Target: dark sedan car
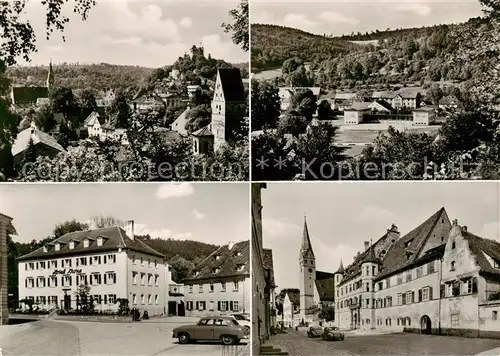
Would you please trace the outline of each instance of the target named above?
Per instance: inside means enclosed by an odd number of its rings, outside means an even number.
[[[241,339],[249,339],[249,333],[232,317],[222,317],[211,317],[201,318],[197,324],[180,326],[173,330],[173,338],[177,338],[180,344],[185,344],[194,341],[221,341],[224,345],[238,344]]]
[[[324,340],[331,341],[340,341],[345,339],[345,337],[344,333],[340,332],[337,327],[325,327],[323,331],[323,333],[322,337]]]

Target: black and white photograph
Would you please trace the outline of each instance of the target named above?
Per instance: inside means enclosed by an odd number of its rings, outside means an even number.
[[[30,182],[199,181],[247,181],[249,176],[249,124],[248,93],[249,79],[248,2],[244,0],[218,1],[186,1],[160,0],[149,2],[131,0],[3,1],[0,5],[0,176],[2,181]]]
[[[254,183],[252,189],[253,241],[252,272],[255,284],[268,291],[260,304],[253,307],[266,330],[260,330],[261,334],[269,333],[270,337],[255,345],[254,355],[422,355],[497,355],[500,351],[500,323],[498,319],[500,308],[500,182],[480,182],[465,184],[460,182],[434,183],[413,183],[341,184]],[[257,254],[254,244],[262,246]],[[262,252],[260,264],[255,260]],[[254,308],[262,308],[259,315]]]
[[[500,85],[500,9],[498,1],[490,0],[316,1],[274,1],[254,0],[251,4],[251,112],[252,180],[257,181],[328,180],[494,180],[500,177],[500,142],[498,124],[500,117],[499,93]]]
[[[192,355],[239,356],[250,355],[251,309],[249,184],[172,183],[82,184],[13,184],[0,186],[0,292],[0,354],[4,356],[51,355]],[[221,198],[225,204],[216,204]]]

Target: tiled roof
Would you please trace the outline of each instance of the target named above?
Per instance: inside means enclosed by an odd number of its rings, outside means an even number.
[[[274,270],[273,261],[273,253],[271,249],[263,249],[264,254],[263,255],[263,267],[266,269]]]
[[[357,96],[357,94],[355,93],[337,93],[334,95],[334,99],[337,100],[351,100],[356,98]]]
[[[469,247],[473,253],[476,257],[477,264],[479,265],[481,272],[489,273],[491,274],[500,275],[500,270],[495,268],[490,264],[485,256],[486,255],[493,259],[493,260],[500,261],[500,244],[496,241],[484,238],[482,238],[471,233],[470,232],[462,231],[462,235],[469,243]]]
[[[38,98],[48,98],[48,89],[45,87],[36,87],[12,87],[13,100],[14,100],[13,104],[18,105],[31,104],[37,102]]]
[[[106,121],[106,116],[104,115],[102,115],[96,111],[94,111],[85,119],[84,124],[85,126],[89,125],[93,119],[95,119],[99,120],[99,122],[102,126]]]
[[[220,78],[225,101],[227,102],[238,101],[245,101],[245,92],[243,84],[240,70],[236,68],[219,68],[218,71]]]
[[[377,277],[377,279],[382,279],[394,273],[417,260],[419,253],[427,241],[430,235],[440,218],[447,217],[444,207],[440,209],[425,221],[407,234],[394,242],[387,252],[382,262],[381,272]],[[411,242],[411,246],[407,246],[409,242]]]
[[[193,132],[192,131],[192,135],[196,137],[207,136],[213,136],[213,134],[211,130],[211,126],[210,124],[200,129]]]
[[[412,110],[414,111],[419,112],[429,112],[437,110],[437,107],[430,105],[428,106],[424,106],[417,109]]]
[[[206,258],[194,268],[194,275],[184,280],[183,283],[196,283],[203,280],[211,280],[219,278],[240,276],[243,277],[249,277],[250,271],[250,245],[248,240],[236,243],[229,250],[229,245],[222,246]]]
[[[372,93],[372,98],[377,99],[392,99],[397,96],[397,93],[390,91],[376,91]]]
[[[316,275],[315,282],[319,297],[321,301],[334,301],[335,299],[334,276],[334,274],[326,272],[316,271]]]
[[[350,109],[345,110],[347,111],[351,111],[352,110],[359,111],[363,111],[371,109],[370,108],[370,104],[372,103],[366,102],[353,102]]]
[[[392,113],[393,109],[392,107],[389,103],[382,99],[379,99],[374,102],[380,105],[387,110],[391,111]]]
[[[19,260],[46,259],[72,255],[77,255],[117,250],[120,246],[128,249],[150,255],[165,258],[162,254],[150,247],[140,240],[136,239],[132,240],[121,227],[109,227],[98,229],[72,232],[55,239],[48,244],[50,247],[48,252],[44,252],[43,246],[40,248],[19,258]],[[96,239],[100,236],[104,237],[103,245],[98,247]],[[84,247],[82,243],[85,238],[89,238],[91,242],[89,247]],[[73,240],[80,242],[72,249],[69,248],[69,241]],[[62,243],[59,251],[55,251],[54,246],[56,242]]]
[[[53,137],[43,132],[31,127],[19,132],[14,143],[11,150],[13,156],[15,156],[27,149],[31,137],[35,145],[39,144],[43,144],[52,148],[59,151],[64,152],[65,150]]]

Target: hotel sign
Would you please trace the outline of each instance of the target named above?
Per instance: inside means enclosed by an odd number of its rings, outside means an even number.
[[[80,269],[61,269],[59,270],[54,270],[52,274],[53,275],[62,275],[75,274],[79,274],[83,271]]]

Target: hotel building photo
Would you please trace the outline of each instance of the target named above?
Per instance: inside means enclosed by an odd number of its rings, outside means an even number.
[[[169,286],[172,282],[170,266],[165,262],[165,256],[134,237],[134,221],[128,221],[125,229],[118,227],[113,227],[68,233],[48,243],[44,246],[19,258],[19,300],[30,300],[43,309],[51,310],[58,307],[64,310],[75,309],[79,301],[76,296],[79,286],[88,286],[90,290],[89,294],[93,301],[96,311],[109,312],[116,312],[119,306],[118,299],[128,299],[128,306],[147,310],[150,315],[167,314]]]

